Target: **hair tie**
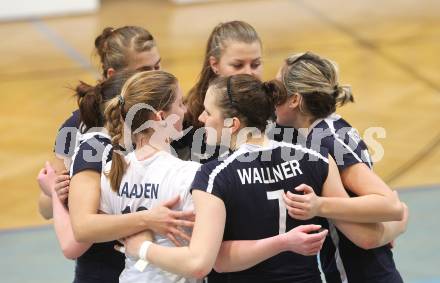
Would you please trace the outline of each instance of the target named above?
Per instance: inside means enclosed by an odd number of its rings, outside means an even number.
[[[230,76],[229,78],[228,76],[227,83],[227,92],[231,106],[232,106],[233,103],[232,96],[231,84],[232,76]]]
[[[121,95],[118,96],[119,103],[121,107],[121,109],[124,107],[125,101],[124,97]]]

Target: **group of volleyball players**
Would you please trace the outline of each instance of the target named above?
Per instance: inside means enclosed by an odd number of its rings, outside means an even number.
[[[176,77],[161,69],[161,57],[154,37],[142,27],[106,28],[94,41],[102,66],[103,76],[95,86],[81,82],[76,89],[78,107],[60,128],[54,149],[55,158],[42,169],[37,177],[41,190],[38,207],[43,218],[52,218],[59,243],[65,257],[76,260],[74,282],[238,282],[321,282],[318,259],[327,282],[403,282],[393,260],[392,243],[406,228],[408,209],[391,189],[371,170],[372,164],[366,145],[349,123],[335,113],[337,107],[353,101],[352,89],[339,83],[335,63],[312,52],[297,54],[286,58],[273,80],[262,82],[262,43],[254,28],[241,20],[218,24],[209,37],[199,80],[185,97]]]

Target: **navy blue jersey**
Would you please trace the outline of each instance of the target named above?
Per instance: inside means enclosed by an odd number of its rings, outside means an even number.
[[[223,240],[256,240],[274,236],[292,229],[300,225],[313,223],[318,224],[322,223],[322,218],[316,218],[306,221],[301,221],[288,217],[282,196],[284,192],[289,191],[296,193],[293,188],[304,183],[314,188],[317,195],[321,194],[323,184],[328,176],[328,154],[326,150],[314,151],[299,145],[295,145],[270,141],[268,146],[259,146],[247,144],[242,145],[238,150],[222,160],[215,160],[202,165],[201,169],[196,175],[192,187],[194,189],[205,191],[221,199],[224,203],[226,210],[226,221]],[[215,280],[215,282],[306,282],[321,282],[316,256],[304,256],[290,252],[285,252],[264,261],[247,270],[226,274],[223,281]]]
[[[54,152],[59,156],[67,158],[71,158],[77,145],[78,135],[79,135],[80,119],[80,114],[79,110],[75,110],[72,114],[61,126],[58,131],[54,147]]]
[[[75,277],[75,282],[79,283],[92,282],[119,282],[119,276],[124,268],[125,256],[114,250],[114,246],[118,242],[112,241],[113,242],[98,243],[94,244],[82,255],[76,260]],[[106,163],[110,161],[112,153],[111,146],[111,142],[108,136],[100,133],[91,133],[83,135],[83,139],[75,151],[70,171],[71,177],[84,170],[92,170],[101,173]]]
[[[189,160],[197,162],[203,164],[216,159],[221,155],[229,152],[229,145],[223,146],[215,145],[210,145],[206,144],[205,135],[205,128],[197,128],[199,129],[192,128],[189,132],[178,140],[172,142],[171,144],[172,148],[176,151],[177,157],[183,160]],[[185,121],[183,129],[190,127]]]
[[[80,139],[79,144],[74,153],[71,167],[70,172],[71,177],[80,172],[84,170],[92,170],[101,173],[104,165],[111,160],[112,154],[112,147],[110,138],[106,135],[101,133],[89,133],[83,135],[81,141]]]
[[[334,159],[340,171],[342,171],[352,165],[359,163],[365,163],[368,167],[372,168],[372,163],[367,146],[360,136],[357,130],[354,128],[338,115],[334,114],[325,119],[319,120],[315,122],[307,137],[307,145],[313,148],[316,147],[324,147],[328,149],[329,153]],[[299,139],[298,142],[302,142]]]
[[[326,224],[329,225],[329,233],[331,237],[328,236],[320,253],[321,263],[327,282],[332,283],[398,283],[403,282],[401,277],[395,266],[392,252],[389,246],[385,246],[369,250],[365,250],[358,247],[353,243],[342,233],[332,225]],[[371,168],[372,164],[366,143],[360,137],[356,129],[338,115],[333,114],[327,118],[318,120],[312,125],[311,130],[305,140],[301,140],[301,136],[297,136],[297,143],[302,143],[306,142],[307,146],[314,148],[322,146],[328,149],[329,153],[335,160],[339,170],[342,171],[352,165],[359,163],[363,163]],[[357,196],[348,190],[349,196]]]

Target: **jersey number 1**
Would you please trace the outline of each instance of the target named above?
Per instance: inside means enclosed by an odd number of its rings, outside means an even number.
[[[286,225],[287,209],[283,199],[284,190],[276,190],[278,191],[273,191],[267,192],[267,196],[268,200],[278,200],[279,208],[279,234],[282,234],[286,232]]]

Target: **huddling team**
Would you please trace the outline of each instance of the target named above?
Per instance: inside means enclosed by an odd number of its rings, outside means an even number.
[[[102,78],[95,86],[81,82],[76,89],[78,107],[60,128],[54,150],[55,158],[42,169],[37,177],[41,190],[39,205],[41,215],[47,219],[52,218],[59,243],[65,257],[76,260],[74,283],[106,282],[321,282],[318,260],[327,282],[382,283],[403,282],[393,260],[393,241],[406,230],[408,210],[398,197],[372,170],[372,162],[366,145],[349,123],[335,113],[336,108],[354,100],[350,87],[339,84],[336,64],[312,52],[291,55],[282,62],[275,79],[262,82],[262,43],[254,28],[241,20],[218,24],[210,34],[199,79],[185,97],[176,77],[161,69],[161,57],[154,37],[142,27],[105,28],[94,42],[102,67]]]

